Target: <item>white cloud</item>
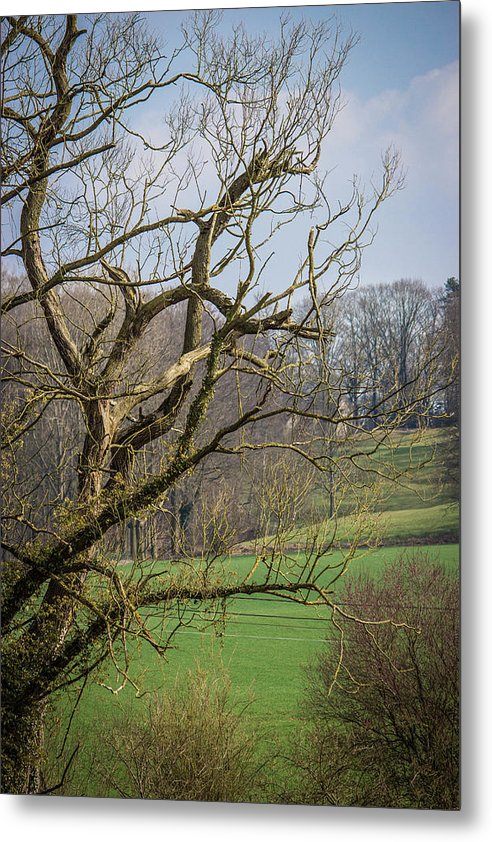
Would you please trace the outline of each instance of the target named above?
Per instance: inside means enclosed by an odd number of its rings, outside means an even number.
[[[389,87],[378,95],[365,101],[345,90],[346,105],[339,114],[326,145],[321,167],[330,172],[327,185],[329,195],[338,198],[346,197],[349,180],[355,172],[365,184],[378,177],[382,152],[392,144],[401,152],[402,164],[406,172],[405,188],[380,209],[377,220],[378,233],[374,243],[363,257],[362,277],[367,280],[392,280],[403,276],[419,277],[431,284],[443,283],[448,274],[458,274],[459,116],[459,63],[454,63],[413,78],[404,91]]]
[[[459,87],[457,62],[413,78],[406,90],[388,89],[365,102],[350,92],[345,92],[346,105],[339,114],[327,145],[327,157],[338,162],[337,170],[350,173],[355,169],[367,177],[372,173],[381,151],[392,143],[400,149],[404,165],[408,170],[408,177],[416,186],[419,182],[423,190],[429,187],[429,178],[439,189],[455,195],[458,181],[458,95]]]

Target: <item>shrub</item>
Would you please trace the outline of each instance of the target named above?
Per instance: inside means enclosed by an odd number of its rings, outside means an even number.
[[[340,636],[328,643],[325,650],[308,670],[305,707],[308,717],[305,731],[291,751],[291,760],[298,770],[298,789],[285,800],[309,803],[445,809],[459,809],[459,585],[457,579],[435,566],[423,555],[410,559],[402,556],[400,563],[389,566],[380,581],[360,580],[346,587],[340,601],[341,610],[365,622],[339,615]]]
[[[109,789],[126,798],[215,801],[244,801],[252,799],[258,776],[256,756],[257,738],[247,730],[244,723],[245,706],[232,699],[228,680],[223,671],[213,677],[199,669],[185,680],[177,682],[171,692],[157,693],[136,713],[126,713],[114,724],[100,733],[105,761],[99,775],[106,795]]]

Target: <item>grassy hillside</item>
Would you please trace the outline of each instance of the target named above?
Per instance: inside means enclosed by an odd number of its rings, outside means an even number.
[[[301,518],[297,527],[285,535],[285,543],[302,551],[303,542],[316,531],[334,535],[335,543],[342,545],[353,541],[357,537],[361,542],[373,545],[456,543],[459,535],[459,505],[457,500],[455,431],[450,429],[420,431],[399,431],[373,454],[374,442],[369,436],[361,436],[357,441],[358,456],[351,465],[351,472],[346,471],[348,484],[335,485],[333,496],[335,515],[330,522],[325,518],[329,508],[328,489],[313,488],[308,504],[309,520],[318,526],[303,526]],[[256,541],[243,541],[238,547],[241,552],[252,552]],[[346,445],[340,446],[338,456],[343,458],[343,449],[352,455],[356,449],[353,441],[349,450]]]

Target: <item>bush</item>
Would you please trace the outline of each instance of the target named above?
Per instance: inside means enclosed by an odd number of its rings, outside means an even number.
[[[104,794],[112,791],[125,798],[214,801],[246,801],[254,798],[254,789],[257,784],[256,737],[246,730],[244,723],[245,706],[231,698],[229,682],[223,671],[212,678],[200,669],[183,681],[177,682],[171,692],[154,694],[146,705],[135,714],[126,713],[113,725],[104,729],[99,735],[103,745],[104,764],[99,773]]]
[[[309,669],[305,703],[308,719],[305,731],[291,751],[291,760],[298,770],[298,788],[285,799],[307,803],[443,809],[459,809],[459,586],[457,578],[432,565],[425,555],[411,559],[405,558],[388,568],[379,583],[361,580],[345,588],[339,608],[367,622],[340,616],[340,638],[331,640],[322,654]]]

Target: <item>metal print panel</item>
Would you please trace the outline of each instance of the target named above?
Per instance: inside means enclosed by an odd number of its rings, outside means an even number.
[[[2,352],[3,356],[2,789],[4,793],[444,810],[459,810],[459,337],[458,140],[459,4],[454,1],[118,13],[9,16],[2,18]]]

